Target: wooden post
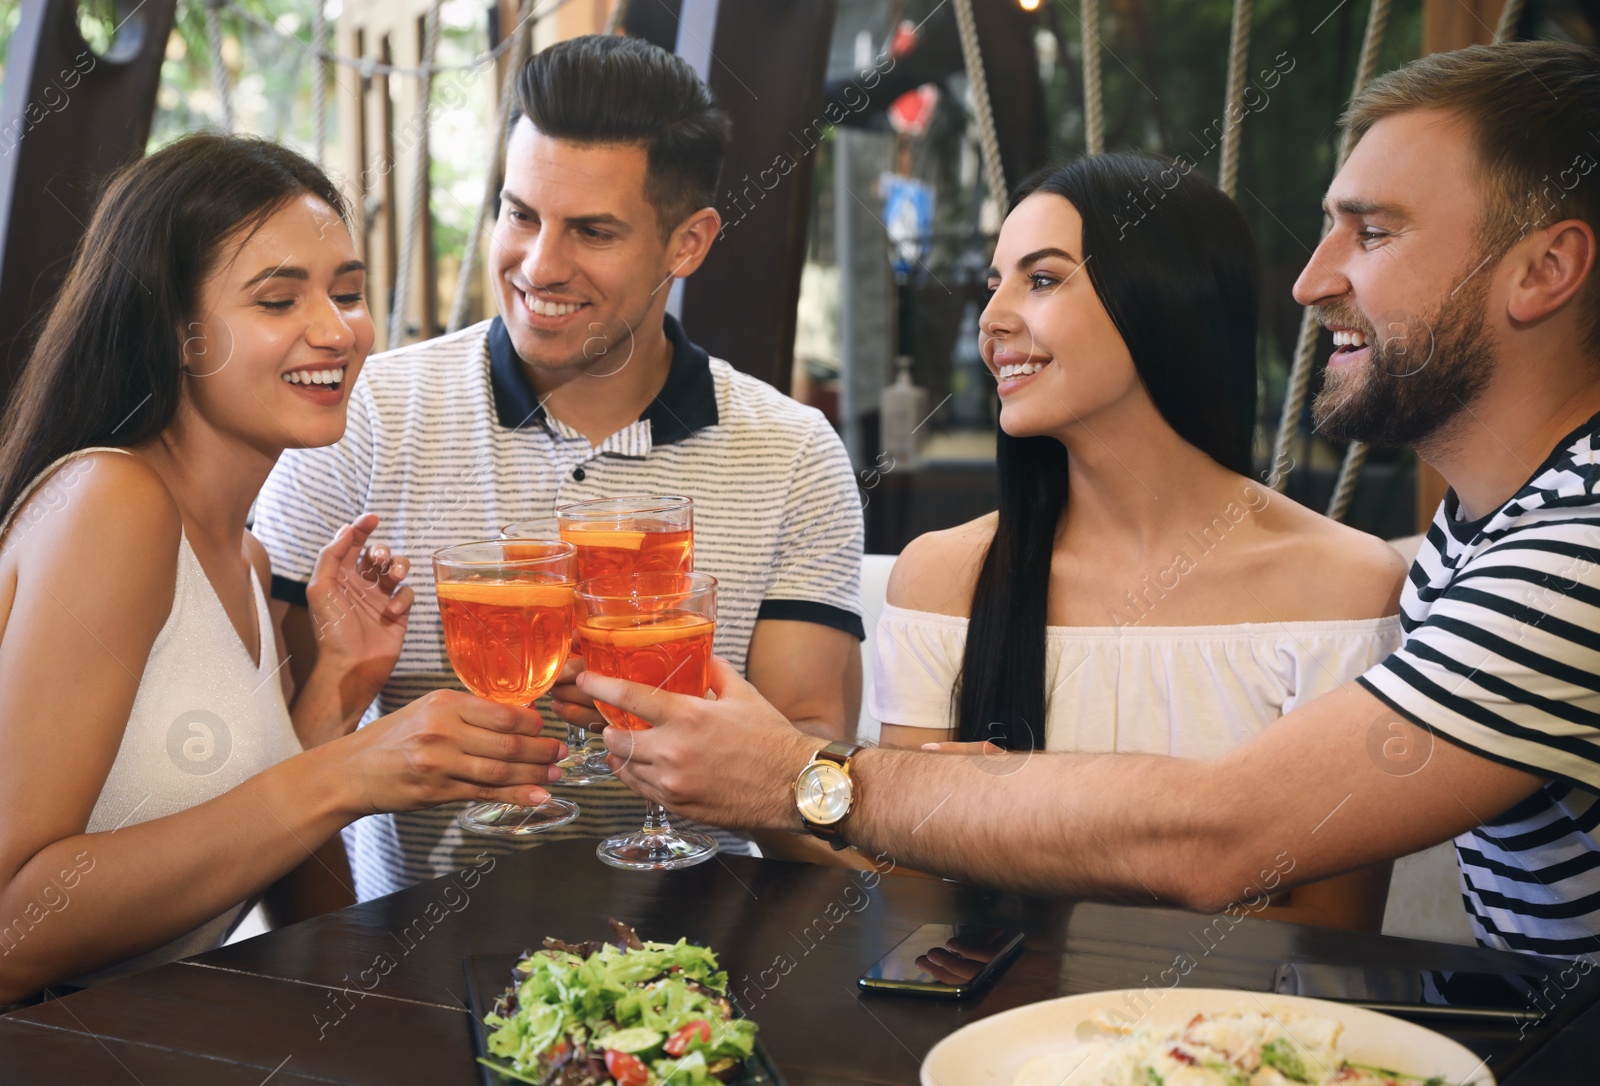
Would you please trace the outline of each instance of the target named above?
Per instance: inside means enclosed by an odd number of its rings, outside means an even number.
[[[0,102],[0,404],[8,397],[63,279],[107,174],[143,155],[150,129],[161,68],[176,9],[176,0],[118,0],[113,9],[120,26],[105,56],[92,53],[77,28],[77,0],[43,0],[24,5],[10,44]]]
[[[533,51],[537,52],[551,44],[574,37],[602,32],[612,5],[610,0],[575,0],[552,10],[547,17],[540,19],[536,25]]]
[[[1491,42],[1504,5],[1504,0],[1423,0],[1423,54],[1457,49],[1476,44],[1487,44]]]
[[[1489,44],[1492,40],[1505,0],[1423,0],[1423,54],[1452,50],[1475,44]],[[1426,532],[1448,487],[1444,477],[1419,459],[1417,463],[1416,504],[1416,531]]]
[[[347,187],[358,210],[359,242],[369,269],[369,310],[378,329],[387,329],[401,260],[413,260],[407,302],[408,324],[421,339],[437,334],[441,328],[430,215],[424,213],[413,253],[399,251],[411,213],[412,179],[417,157],[429,153],[419,125],[420,81],[413,76],[376,73],[365,79],[345,68],[336,84]],[[416,68],[422,61],[428,0],[347,0],[337,25],[340,53],[407,68]]]
[[[790,386],[800,278],[804,260],[816,132],[834,122],[824,112],[823,87],[837,0],[724,0],[718,8],[715,33],[710,45],[709,86],[734,126],[716,204],[724,219],[724,230],[705,263],[684,285],[682,317],[686,332],[709,352],[787,393]],[[678,22],[674,6],[664,1],[630,6],[626,31],[670,50],[677,46]],[[812,133],[809,145],[799,134]]]
[[[422,81],[412,75],[394,77],[391,87],[397,91],[393,123],[395,127],[395,162],[390,181],[396,196],[392,230],[396,246],[394,266],[397,284],[401,261],[409,262],[408,296],[404,301],[406,324],[399,341],[388,345],[395,348],[405,342],[431,338],[436,330],[434,276],[430,200],[426,192],[412,252],[403,250],[413,213],[413,180],[419,159],[429,156],[428,131],[432,124],[421,97]],[[397,17],[391,48],[399,66],[418,67],[423,61],[428,0],[418,0]],[[391,304],[402,305],[397,297]]]
[[[446,300],[440,297],[431,215],[424,213],[413,254],[400,252],[411,212],[412,182],[417,156],[428,152],[417,126],[420,84],[415,77],[376,74],[365,80],[352,71],[337,87],[339,105],[347,186],[356,211],[363,257],[369,265],[369,308],[377,328],[388,328],[401,259],[413,259],[408,295],[408,326],[416,331],[403,339],[428,338],[442,332]],[[337,25],[340,52],[409,68],[421,64],[428,0],[347,0]],[[536,48],[576,35],[601,31],[610,12],[611,0],[573,0],[534,22]],[[506,60],[502,57],[484,77],[493,83],[484,122],[493,124]],[[493,313],[492,263],[483,261],[484,301],[469,314],[469,322]],[[495,0],[501,36],[516,28],[518,0]]]

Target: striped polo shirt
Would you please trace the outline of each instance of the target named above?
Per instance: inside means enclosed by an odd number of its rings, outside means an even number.
[[[1403,645],[1359,682],[1409,720],[1475,753],[1547,779],[1542,788],[1497,818],[1456,838],[1464,902],[1480,944],[1496,948],[1568,957],[1600,955],[1600,744],[1600,415],[1567,436],[1511,500],[1487,517],[1465,522],[1453,491],[1447,493],[1411,571],[1402,598]]]
[[[534,521],[553,539],[556,506],[581,500],[644,494],[682,494],[695,499],[695,567],[719,579],[716,651],[742,672],[753,628],[759,619],[804,620],[863,635],[858,588],[863,527],[859,494],[843,444],[821,414],[694,346],[670,315],[664,321],[673,356],[663,389],[637,420],[597,445],[544,410],[500,319],[370,358],[351,392],[347,432],[336,446],[285,452],[260,494],[253,529],[272,557],[274,597],[300,605],[318,552],[343,524],[368,511],[382,518],[374,539],[411,558],[416,597],[399,663],[363,723],[439,688],[462,688],[447,657],[428,555],[446,545],[494,537],[511,522]],[[569,826],[515,842],[470,834],[454,822],[462,803],[426,811],[361,818],[344,832],[361,901],[461,868],[481,852],[503,853],[553,840],[603,836],[641,827],[644,803],[621,783],[607,782],[558,792],[580,804],[582,815]],[[542,698],[547,734],[564,738],[565,726]],[[749,852],[747,841],[716,830],[725,851]]]

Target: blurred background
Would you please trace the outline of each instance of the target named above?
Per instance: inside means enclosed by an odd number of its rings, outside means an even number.
[[[480,250],[494,217],[506,69],[519,57],[568,36],[618,29],[672,48],[696,64],[736,123],[719,206],[727,227],[711,262],[673,298],[691,336],[731,362],[827,412],[851,450],[866,507],[869,552],[896,554],[910,537],[993,509],[994,390],[977,354],[977,319],[1000,210],[984,171],[980,109],[952,0],[721,0],[349,0],[0,0],[0,54],[6,62],[0,144],[0,393],[9,389],[106,171],[135,155],[203,127],[261,134],[320,158],[352,195],[382,349],[493,315]],[[1240,149],[1235,196],[1252,226],[1263,263],[1258,468],[1267,477],[1302,316],[1289,290],[1321,231],[1320,198],[1335,168],[1337,116],[1352,92],[1373,0],[1258,0],[1246,3],[1245,89],[1229,106],[1228,69],[1237,0],[970,0],[1006,185],[1086,148],[1085,67],[1098,65],[1105,147],[1181,156],[1215,179],[1221,133],[1235,117]],[[1491,40],[1504,0],[1399,0],[1383,7],[1375,70],[1389,70],[1425,52]],[[1374,450],[1352,475],[1347,521],[1388,538],[1411,533],[1437,502],[1440,484],[1407,451]],[[1312,435],[1302,411],[1281,460],[1288,494],[1317,509],[1327,508],[1345,450]],[[1600,0],[1531,0],[1507,14],[1516,37],[1596,41]]]

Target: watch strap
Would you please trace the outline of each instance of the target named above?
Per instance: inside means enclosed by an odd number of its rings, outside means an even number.
[[[849,760],[858,752],[864,748],[866,744],[850,743],[841,741],[828,744],[814,755],[812,760],[825,759],[835,762],[842,768],[847,767]]]

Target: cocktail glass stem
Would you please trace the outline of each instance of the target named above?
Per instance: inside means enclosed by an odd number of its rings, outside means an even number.
[[[593,739],[590,732],[580,725],[567,724],[567,736],[568,756],[559,763],[563,771],[561,780],[556,783],[572,786],[582,786],[616,779],[605,759],[604,746],[596,750],[592,745]]]
[[[631,870],[668,870],[691,866],[708,860],[716,854],[718,846],[715,838],[693,831],[673,828],[668,823],[666,810],[658,804],[646,800],[646,817],[641,829],[605,839],[596,849],[597,856],[608,865]]]
[[[646,801],[646,815],[643,833],[670,833],[670,828],[667,819],[667,813],[665,808],[659,804],[652,801]]]

